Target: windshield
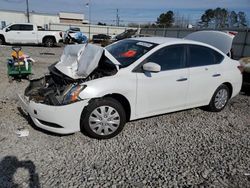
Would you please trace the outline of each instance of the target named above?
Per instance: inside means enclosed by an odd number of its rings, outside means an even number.
[[[143,41],[135,40],[127,39],[129,40],[123,40],[116,43],[107,47],[106,48],[106,49],[116,60],[120,62],[121,66],[120,64],[121,67],[126,67],[130,65],[137,60],[142,56],[148,52],[156,46],[157,44],[152,43]]]

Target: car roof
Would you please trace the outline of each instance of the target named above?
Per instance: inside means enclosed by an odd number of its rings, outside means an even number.
[[[136,40],[140,41],[153,43],[161,45],[162,44],[194,44],[208,47],[213,49],[223,54],[220,50],[215,47],[205,43],[192,40],[181,38],[162,37],[138,37],[134,38],[130,38],[128,39]]]
[[[130,39],[143,41],[145,42],[149,42],[157,44],[171,43],[175,42],[173,43],[178,42],[189,41],[191,40],[188,40],[180,38],[163,37],[162,37],[135,37],[137,38],[132,38]]]
[[[29,23],[12,23],[9,25],[33,25],[35,24]]]

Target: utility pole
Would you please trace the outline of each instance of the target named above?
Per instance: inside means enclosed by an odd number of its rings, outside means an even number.
[[[118,27],[120,23],[119,10],[120,9],[116,9],[116,24]]]
[[[88,14],[89,24],[89,39],[88,39],[90,42],[90,37],[91,37],[90,33],[91,27],[91,0],[89,0],[87,4],[86,3],[86,7],[88,7],[88,12],[89,16]]]
[[[30,19],[29,10],[29,2],[30,1],[26,0],[26,9],[27,19],[28,23],[30,23]]]

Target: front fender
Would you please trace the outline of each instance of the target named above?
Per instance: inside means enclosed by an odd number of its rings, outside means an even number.
[[[123,96],[127,99],[130,104],[131,110],[131,119],[133,119],[135,115],[136,95],[136,76],[135,74],[131,76],[133,77],[128,76],[124,77],[118,76],[110,77],[106,77],[91,81],[84,83],[88,86],[80,93],[79,97],[82,99],[88,99],[99,98],[112,94],[119,94]]]

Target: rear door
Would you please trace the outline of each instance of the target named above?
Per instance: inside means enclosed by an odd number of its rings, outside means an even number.
[[[147,58],[139,67],[141,71],[138,71],[137,76],[137,97],[136,112],[138,117],[144,117],[164,113],[178,109],[181,109],[185,108],[188,86],[189,81],[188,68],[186,68],[186,51],[185,45],[172,45],[160,49]],[[148,62],[153,62],[159,64],[161,67],[161,71],[157,73],[147,72],[143,72],[141,68],[143,64]]]
[[[212,96],[216,89],[222,82],[222,78],[223,74],[222,66],[220,63],[224,60],[224,56],[218,52],[210,48],[204,46],[196,45],[188,45],[188,61],[190,80],[190,84],[187,97],[187,105],[190,107],[204,105],[208,104]]]
[[[30,24],[20,24],[20,28],[21,32],[20,33],[19,32],[20,36],[18,39],[19,42],[22,43],[37,43],[37,33],[34,29],[34,26]]]

